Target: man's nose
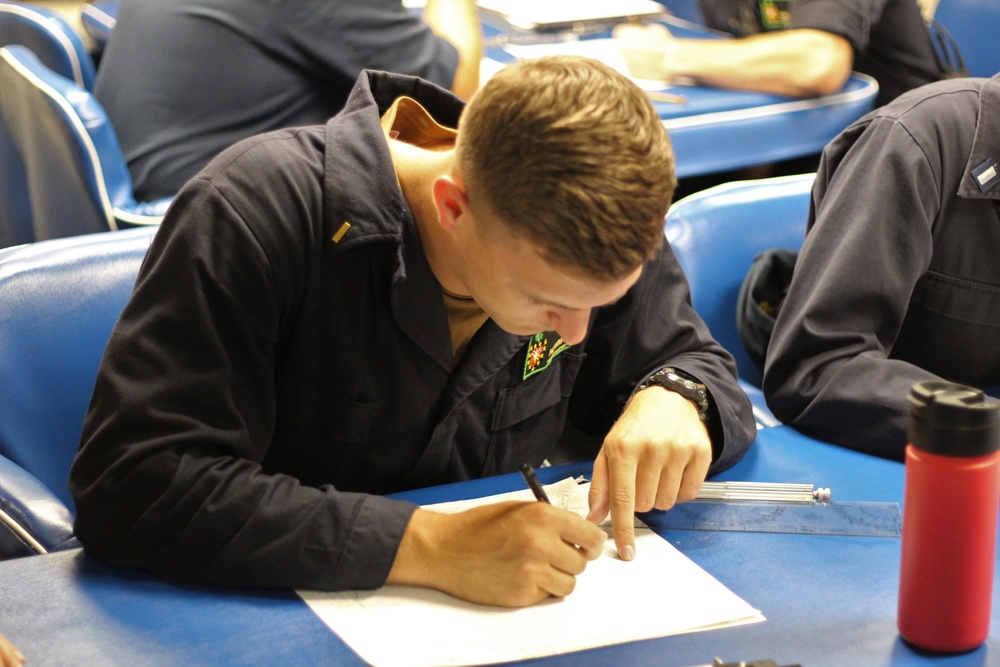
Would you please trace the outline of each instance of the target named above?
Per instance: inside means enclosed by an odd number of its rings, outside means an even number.
[[[591,313],[590,309],[580,309],[578,310],[549,311],[549,320],[551,329],[557,332],[564,341],[571,345],[580,343],[586,335]]]

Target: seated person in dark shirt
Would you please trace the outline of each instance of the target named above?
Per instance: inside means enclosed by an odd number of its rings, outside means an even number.
[[[225,148],[239,140],[273,129],[323,123],[340,110],[362,68],[377,69],[415,75],[448,88],[466,100],[478,88],[481,53],[480,27],[473,0],[428,0],[422,18],[401,6],[400,0],[367,0],[363,2],[334,2],[323,0],[122,0],[112,37],[102,57],[94,93],[109,115],[131,172],[135,193],[143,201],[173,196],[187,180]]]
[[[707,27],[733,34],[738,39],[674,39],[663,26],[619,26],[615,32],[632,75],[657,80],[687,79],[706,86],[763,92],[793,97],[822,95],[840,91],[854,69],[875,78],[881,89],[876,104],[883,105],[908,90],[942,78],[943,73],[916,0],[698,0]]]
[[[738,462],[756,435],[750,405],[737,383],[734,362],[691,308],[687,281],[663,237],[664,218],[676,182],[667,132],[643,92],[625,77],[598,62],[569,56],[521,62],[497,73],[464,109],[458,97],[419,79],[381,72],[363,73],[343,111],[323,126],[290,129],[250,138],[228,149],[180,191],[156,236],[102,361],[70,481],[79,540],[97,558],[187,581],[316,589],[364,589],[390,582],[431,587],[483,604],[520,605],[570,593],[587,562],[600,554],[606,537],[598,525],[610,512],[617,551],[626,561],[634,558],[634,513],[694,498],[706,476]],[[548,458],[568,423],[603,441],[593,466],[589,519],[539,502],[512,502],[444,516],[382,494],[512,471]]]
[[[906,94],[850,126],[824,150],[814,187],[807,234],[767,351],[763,389],[769,406],[778,418],[818,438],[888,458],[903,459],[910,405],[906,399],[913,383],[930,380],[946,380],[992,390],[1000,381],[1000,267],[1000,232],[1000,75],[990,79],[958,79],[931,84]]]

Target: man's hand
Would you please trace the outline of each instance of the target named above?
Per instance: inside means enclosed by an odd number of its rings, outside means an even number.
[[[504,502],[479,507],[456,514],[442,514],[420,508],[413,514],[386,583],[416,585],[438,589],[460,598],[478,603],[513,607],[529,605],[551,596],[564,597],[574,590],[577,575],[584,571],[587,563],[601,555],[606,537],[604,531],[575,514],[543,502]]]
[[[625,560],[634,559],[634,511],[667,510],[675,504],[695,498],[706,476],[712,457],[711,442],[705,425],[700,421],[696,407],[692,402],[676,393],[659,386],[652,386],[636,394],[606,437],[595,462],[589,496],[590,512],[587,519],[599,524],[610,512],[616,546],[620,557]]]
[[[677,46],[676,40],[665,27],[659,24],[652,24],[647,26],[624,24],[616,27],[613,32],[620,53],[624,59],[630,75],[637,78],[664,81],[669,81],[674,75],[674,63]]]

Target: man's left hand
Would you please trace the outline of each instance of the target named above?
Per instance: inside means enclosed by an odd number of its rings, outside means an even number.
[[[635,554],[634,513],[655,509],[667,510],[676,503],[694,499],[706,477],[712,458],[712,446],[705,424],[700,420],[696,406],[686,398],[663,387],[651,386],[636,394],[606,437],[595,462],[589,496],[590,511],[587,519],[599,524],[610,512],[617,551],[622,560],[632,560]]]

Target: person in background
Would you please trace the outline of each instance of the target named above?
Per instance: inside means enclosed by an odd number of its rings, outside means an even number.
[[[957,79],[935,83],[910,92],[852,124],[824,150],[813,191],[807,233],[767,350],[763,387],[767,402],[776,417],[815,437],[850,448],[893,459],[903,459],[910,406],[906,398],[915,382],[945,380],[980,387],[994,394],[1000,378],[1000,264],[996,261],[1000,238],[1000,74],[990,79]]]
[[[387,72],[363,72],[343,111],[325,125],[279,131],[244,140],[224,152],[179,192],[158,231],[102,361],[69,483],[76,505],[75,533],[90,554],[112,564],[137,567],[175,579],[227,585],[308,589],[371,589],[389,582],[435,588],[474,602],[515,607],[570,593],[587,562],[600,555],[606,536],[598,524],[610,513],[619,557],[635,558],[634,513],[694,498],[707,474],[730,467],[744,455],[756,432],[749,402],[737,383],[734,363],[692,309],[687,281],[662,234],[675,182],[672,153],[665,129],[645,94],[626,77],[596,61],[566,55],[520,62],[499,71],[467,104],[434,84]],[[383,494],[519,470],[524,462],[541,465],[569,423],[604,440],[593,466],[589,520],[544,502],[512,502],[445,516]]]
[[[876,104],[883,105],[904,92],[953,74],[938,58],[916,0],[698,0],[707,27],[731,34],[737,39],[676,39],[661,25],[621,25],[614,30],[631,75],[656,80],[688,80],[703,85],[797,97],[815,96],[839,92],[854,69],[873,77],[881,86]]]
[[[331,2],[327,0],[122,0],[114,30],[102,58],[95,85],[95,95],[108,114],[129,166],[137,199],[148,201],[171,196],[214,156],[238,140],[274,129],[323,123],[340,110],[362,68],[378,69],[414,75],[446,87],[466,99],[478,88],[482,34],[473,0],[428,0],[422,16],[405,9],[398,0],[371,0],[364,2]]]

